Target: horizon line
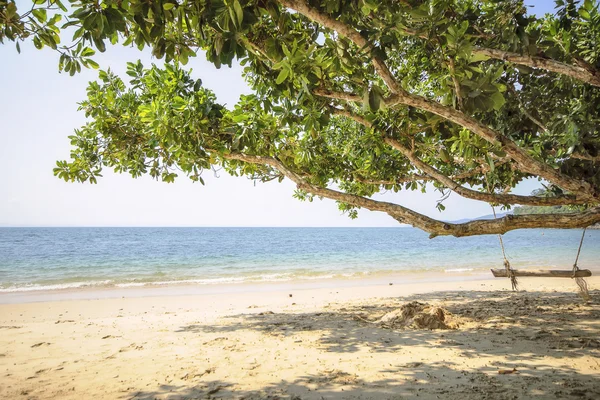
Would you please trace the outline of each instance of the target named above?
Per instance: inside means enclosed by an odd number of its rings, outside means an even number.
[[[117,225],[0,225],[0,228],[268,228],[272,229],[279,228],[348,228],[352,229],[371,228],[387,228],[391,229],[412,227],[411,225],[405,224],[400,224],[397,226],[208,226],[178,225]]]

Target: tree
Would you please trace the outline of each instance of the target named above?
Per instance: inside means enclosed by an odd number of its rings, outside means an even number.
[[[69,11],[59,0],[35,0],[32,10],[21,14],[13,1],[0,0],[0,41],[32,40],[37,47],[49,46],[60,52],[59,68],[73,74],[83,66],[98,67],[91,57],[109,43],[151,47],[154,57],[167,59],[164,68],[145,68],[139,63],[128,63],[129,85],[109,71],[101,71],[99,81],[90,83],[87,98],[80,106],[91,121],[69,137],[74,147],[70,161],[59,161],[54,173],[65,180],[95,183],[105,166],[137,177],[145,173],[171,183],[179,170],[201,184],[203,171],[217,164],[231,173],[264,181],[287,178],[297,184],[296,198],[310,199],[316,196],[337,200],[340,208],[354,218],[359,207],[384,212],[399,221],[438,235],[463,236],[506,232],[518,228],[567,228],[587,226],[600,221],[600,13],[594,1],[557,0],[557,14],[540,17],[529,15],[521,0],[276,0],[72,0]],[[509,215],[499,219],[455,224],[438,221],[401,206],[370,198],[380,190],[423,190],[428,182],[441,191],[497,205],[572,206],[579,211],[567,214]],[[243,96],[232,111],[216,103],[214,95],[181,67],[200,50],[218,68],[238,60],[255,94]],[[525,178],[538,178],[546,190],[527,196],[512,194],[511,189]],[[73,40],[67,45],[60,45],[60,38],[73,30]]]

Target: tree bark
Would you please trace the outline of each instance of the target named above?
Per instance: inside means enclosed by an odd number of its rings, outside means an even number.
[[[469,130],[478,136],[493,144],[499,143],[504,152],[519,165],[521,170],[530,174],[541,177],[572,193],[577,197],[591,203],[597,203],[600,195],[589,183],[563,175],[559,171],[527,154],[525,150],[516,145],[514,141],[464,113],[417,95],[407,94],[405,97],[398,96],[389,103],[405,104],[432,113],[457,124]]]
[[[525,151],[516,145],[512,140],[464,113],[417,95],[406,92],[398,83],[386,64],[377,57],[372,57],[373,66],[393,94],[386,102],[388,105],[403,104],[427,111],[460,125],[493,144],[499,143],[507,154],[526,172],[543,178],[591,203],[597,203],[600,198],[600,194],[586,182],[569,177],[562,174],[548,165],[533,158]],[[349,39],[357,46],[371,53],[372,44],[353,28],[312,7],[305,0],[278,0],[281,4],[330,29]],[[545,64],[536,59],[528,62],[535,62],[541,65],[548,65],[558,68],[555,64],[549,63]],[[488,53],[498,55],[494,50]]]
[[[542,178],[572,193],[581,201],[593,204],[597,204],[600,199],[600,193],[587,182],[564,175],[543,162],[536,160],[509,138],[476,120],[472,117],[450,107],[444,106],[436,102],[417,95],[405,93],[391,96],[384,101],[389,106],[400,104],[411,106],[419,109],[430,112],[459,125],[469,130],[492,144],[499,144],[509,157],[517,163],[522,171]],[[328,90],[319,90],[314,93],[323,97],[347,101],[360,102],[363,100],[358,96],[342,92],[335,92]]]
[[[542,69],[571,77],[594,86],[600,87],[600,73],[592,68],[579,65],[574,65],[548,58],[537,56],[523,55],[516,53],[502,50],[483,47],[476,47],[472,53],[484,55],[493,59],[505,61],[538,69]],[[413,29],[405,28],[400,31],[409,36],[418,37],[425,40],[430,40],[429,36]]]
[[[308,193],[375,211],[385,212],[401,223],[407,223],[430,233],[431,238],[438,236],[453,236],[460,237],[487,234],[503,234],[511,230],[526,228],[582,228],[600,222],[600,207],[596,207],[580,213],[566,214],[520,215],[508,215],[502,218],[491,220],[478,220],[457,224],[436,220],[394,203],[379,201],[364,197],[310,184],[300,175],[292,171],[276,158],[272,157],[249,155],[241,153],[219,154],[223,159],[236,160],[257,164],[267,165],[277,170],[296,184],[298,188]]]
[[[463,197],[488,203],[507,204],[515,204],[539,206],[569,205],[578,204],[585,204],[585,202],[572,196],[543,197],[533,196],[525,196],[509,194],[486,193],[464,187],[449,177],[441,173],[433,167],[422,161],[409,149],[393,138],[386,137],[383,141],[398,151],[410,161],[412,165],[419,169],[433,179],[444,185],[451,190]],[[348,111],[344,110],[335,110],[336,114],[349,118],[368,128],[373,128],[372,124],[367,120]]]
[[[486,193],[464,187],[450,178],[441,173],[433,167],[420,160],[411,150],[402,145],[399,141],[389,138],[383,140],[402,154],[417,168],[462,197],[489,203],[506,204],[515,204],[539,206],[569,205],[578,204],[585,204],[585,201],[579,200],[572,196],[549,197],[527,196],[508,194]]]
[[[282,5],[293,10],[318,23],[336,32],[352,41],[357,47],[371,56],[374,68],[378,74],[384,81],[393,94],[404,93],[404,89],[398,84],[393,75],[383,60],[378,57],[372,55],[373,45],[358,32],[353,28],[347,25],[342,22],[331,17],[310,6],[307,1],[299,0],[278,0]]]
[[[551,59],[537,56],[523,55],[516,53],[501,50],[478,47],[474,49],[474,53],[484,55],[494,59],[502,60],[539,69],[542,69],[571,77],[594,86],[600,87],[600,77],[597,73],[593,73],[589,70],[580,66],[575,66]]]

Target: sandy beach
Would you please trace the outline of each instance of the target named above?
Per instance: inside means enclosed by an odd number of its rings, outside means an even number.
[[[579,298],[571,279],[521,279],[521,292],[511,293],[507,279],[367,285],[313,288],[292,287],[279,290],[176,295],[177,287],[167,295],[123,291],[118,298],[83,299],[7,304],[0,304],[0,398],[7,399],[338,399],[515,399],[519,398],[600,399],[600,305],[599,277],[588,279],[593,301],[586,303]],[[431,329],[397,325],[385,317],[414,301],[430,304],[429,315],[441,314],[450,329]]]

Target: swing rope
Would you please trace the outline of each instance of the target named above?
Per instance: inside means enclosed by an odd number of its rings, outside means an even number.
[[[581,250],[587,228],[586,226],[583,230],[577,253],[572,272],[573,272],[572,278],[574,278],[577,285],[579,289],[579,293],[585,301],[589,301],[590,297],[587,283],[584,278],[575,276],[579,269],[578,265],[577,265]]]
[[[508,279],[510,279],[513,292],[514,291],[518,291],[518,283],[517,278],[514,273],[514,271],[511,267],[510,263],[506,255],[505,249],[501,233],[498,236],[504,260],[504,266],[506,270]],[[493,211],[494,219],[497,219],[495,208],[491,205]]]

